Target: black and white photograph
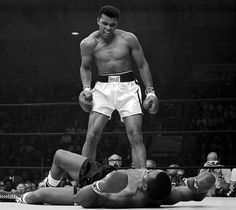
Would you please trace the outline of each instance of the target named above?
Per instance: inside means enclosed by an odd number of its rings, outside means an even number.
[[[17,209],[21,210],[95,209],[140,209],[145,210],[153,208],[187,210],[236,210],[236,126],[236,0],[0,0],[0,204],[0,210]]]

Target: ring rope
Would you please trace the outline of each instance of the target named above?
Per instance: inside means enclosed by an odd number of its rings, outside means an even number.
[[[79,105],[79,103],[77,102],[50,102],[52,103],[48,102],[44,102],[46,103],[23,103],[7,104],[0,104],[0,107],[13,107],[22,106],[20,107],[25,106],[60,106],[75,105]]]
[[[39,103],[20,103],[8,104],[0,104],[0,107],[8,107],[25,106],[60,106],[75,105],[79,105],[79,103],[77,102],[46,102],[42,103],[43,102]],[[158,101],[163,103],[174,102],[202,102],[206,101],[217,102],[232,101],[236,101],[236,98],[201,98],[199,99],[161,99]]]
[[[223,169],[236,168],[236,165],[229,165],[225,166],[225,165],[223,166],[208,166],[210,167],[202,166],[189,166],[173,167],[166,166],[154,167],[150,169]],[[23,169],[21,170],[26,169],[50,169],[50,167],[41,166],[39,167],[22,166],[21,166],[0,166],[0,169],[10,169],[8,168],[17,169]],[[129,169],[132,167],[122,167],[119,169]]]
[[[230,130],[191,130],[173,131],[144,131],[141,133],[146,134],[193,134],[216,133],[236,133],[236,130],[232,130],[228,129]],[[86,132],[47,132],[43,133],[39,132],[32,133],[34,132],[28,133],[22,132],[10,133],[12,132],[7,132],[5,133],[0,133],[0,136],[38,136],[36,135],[42,136],[49,135],[47,136],[58,135],[85,135],[88,133]],[[121,132],[117,131],[113,132],[104,132],[101,134],[127,134],[126,132],[120,131]]]

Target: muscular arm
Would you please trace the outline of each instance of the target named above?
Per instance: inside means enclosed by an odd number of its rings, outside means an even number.
[[[77,194],[75,199],[77,204],[81,205],[83,207],[88,208],[107,207],[111,208],[136,207],[141,207],[144,205],[141,200],[143,199],[133,199],[133,192],[127,191],[129,190],[124,190],[118,193],[103,193],[99,194],[93,191],[91,184],[87,186],[82,188]]]
[[[180,186],[176,187],[173,187],[171,192],[169,196],[165,199],[161,201],[161,205],[173,205],[181,201],[200,201],[204,199],[206,195],[206,193],[201,193],[193,192],[186,186]]]
[[[146,88],[147,87],[153,87],[153,85],[152,76],[150,71],[149,66],[144,56],[142,48],[136,36],[131,33],[130,32],[128,39],[128,41],[130,45],[131,49],[131,53],[133,57],[138,69],[140,73],[141,78]]]
[[[133,186],[133,184],[129,185],[128,182],[128,177],[126,174],[116,171],[107,175],[106,177],[99,181],[94,182],[93,184],[85,187],[79,190],[78,195],[76,195],[76,202],[84,207],[108,207],[112,208],[133,207],[140,207],[144,205],[143,200],[144,196],[139,187]]]
[[[101,195],[99,197],[98,201],[100,201],[101,200],[103,204],[103,207],[116,208],[132,208],[130,207],[136,208],[141,207],[145,207],[145,203],[141,197],[138,197],[134,196],[134,192],[132,192],[128,190],[124,190],[119,193],[104,193]]]
[[[211,173],[207,172],[203,173],[199,173],[196,177],[190,177],[186,179],[186,186],[183,186],[173,187],[171,192],[170,194],[163,204],[171,205],[176,203],[180,201],[192,201],[190,200],[196,201],[200,201],[204,199],[209,189],[213,186],[215,182],[215,178]]]
[[[92,75],[91,70],[92,53],[93,45],[93,40],[90,38],[88,37],[83,40],[82,40],[80,44],[81,56],[81,62],[80,73],[81,79],[83,86],[83,87],[90,86],[91,86]]]

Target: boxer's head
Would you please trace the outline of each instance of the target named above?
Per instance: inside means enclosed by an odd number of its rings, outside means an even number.
[[[98,18],[101,18],[102,15],[104,15],[110,18],[116,18],[114,19],[118,20],[120,12],[117,8],[114,7],[109,5],[107,5],[103,6],[99,11],[98,14]]]
[[[146,192],[149,198],[153,200],[159,200],[163,199],[169,195],[171,191],[171,182],[168,176],[164,171],[160,170],[150,170],[152,171],[147,171],[144,176],[144,180],[143,180]]]
[[[119,17],[119,13],[120,13],[118,9],[114,7],[107,5],[105,5],[100,9],[98,13],[97,24],[98,24],[100,33],[103,39],[108,40],[114,37],[114,33],[117,26],[117,21]]]

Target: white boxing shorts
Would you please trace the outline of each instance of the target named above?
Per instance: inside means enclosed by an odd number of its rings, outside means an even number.
[[[138,114],[142,114],[142,105],[141,107],[142,97],[141,90],[139,85],[137,85],[135,81],[122,82],[114,76],[109,76],[108,82],[103,82],[97,81],[93,90],[93,107],[92,111],[98,112],[110,117],[115,109],[118,111],[122,122],[124,117],[130,116]]]

